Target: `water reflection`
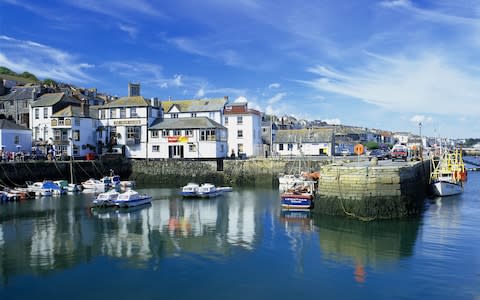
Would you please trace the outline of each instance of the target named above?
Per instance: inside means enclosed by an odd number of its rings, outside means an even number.
[[[318,228],[318,232],[320,239],[320,248],[325,259],[338,263],[346,264],[352,266],[354,281],[361,283],[365,282],[368,270],[372,269],[376,270],[388,268],[395,264],[403,258],[413,255],[414,248],[421,219],[417,218],[404,220],[391,220],[364,222],[347,218],[315,215],[313,221]]]

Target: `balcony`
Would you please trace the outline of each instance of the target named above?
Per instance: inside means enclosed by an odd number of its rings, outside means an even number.
[[[72,124],[71,123],[71,119],[69,118],[65,118],[67,119],[52,119],[51,122],[51,127],[54,128],[62,127],[65,128],[70,128]]]

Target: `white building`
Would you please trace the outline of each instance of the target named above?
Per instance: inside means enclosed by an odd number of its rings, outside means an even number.
[[[408,142],[410,137],[411,137],[411,134],[407,132],[396,132],[393,134],[393,138],[395,142],[400,144],[407,145]]]
[[[261,114],[258,110],[248,109],[248,104],[245,98],[242,98],[231,104],[226,104],[224,111],[224,124],[228,129],[228,153],[235,153],[235,155],[239,155],[243,154],[248,157],[257,156],[262,155],[263,146],[262,137],[262,125]]]
[[[48,93],[50,94],[45,94],[40,97],[30,105],[29,123],[32,130],[33,143],[36,145],[40,145],[53,144],[54,136],[55,135],[54,130],[51,125],[52,123],[52,115],[69,106],[73,106],[80,107],[80,100],[70,96],[68,96],[63,93]],[[93,128],[89,130],[95,130]]]
[[[278,130],[274,142],[274,151],[281,156],[300,156],[304,155],[309,156],[317,156],[326,155],[331,156],[334,152],[334,133],[332,129],[298,129],[294,130]]]
[[[23,151],[27,153],[31,153],[32,141],[32,135],[31,130],[27,128],[5,119],[0,119],[0,150],[7,152],[16,152]]]
[[[98,111],[83,103],[80,107],[76,106],[69,106],[55,113],[51,117],[51,127],[53,131],[53,143],[58,154],[63,154],[76,157],[81,156],[85,156],[89,153],[95,153],[96,151],[97,140],[96,129],[98,125]]]
[[[206,117],[196,117],[194,118],[171,118],[159,120],[149,128],[148,157],[153,159],[158,158],[189,158],[193,159],[212,158],[224,158],[227,154],[227,129],[220,124]]]
[[[120,148],[127,158],[147,158],[148,133],[148,129],[155,120],[162,117],[161,103],[157,99],[147,100],[141,96],[122,97],[121,98],[104,105],[99,108],[99,117],[98,140],[104,142],[107,148],[116,147]]]

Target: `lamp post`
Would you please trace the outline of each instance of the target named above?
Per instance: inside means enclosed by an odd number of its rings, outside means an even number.
[[[419,149],[420,153],[420,156],[423,157],[423,141],[421,129],[422,129],[422,122],[419,122],[418,126],[419,126],[420,143]]]

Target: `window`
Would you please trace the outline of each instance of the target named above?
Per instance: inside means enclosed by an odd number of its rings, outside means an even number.
[[[241,116],[237,116],[237,124],[243,124],[243,117]]]
[[[243,130],[237,130],[237,138],[243,138]]]
[[[141,128],[140,126],[128,126],[127,128],[126,126],[127,132],[127,139],[138,139],[140,138],[140,134]]]
[[[28,101],[24,101],[23,104],[23,108],[28,108],[29,106],[29,105]]]
[[[46,107],[44,108],[43,109],[43,118],[48,118],[48,108]]]
[[[79,141],[80,139],[80,131],[78,130],[74,130],[72,134],[72,137],[74,141]]]
[[[191,117],[197,117],[197,114],[195,113],[191,113]]]
[[[224,124],[227,125],[228,125],[228,117],[225,117],[224,120]]]
[[[196,152],[197,150],[196,144],[189,144],[189,152]]]
[[[166,129],[162,130],[162,137],[168,137],[169,135],[169,130],[164,130]]]
[[[35,111],[35,119],[39,119],[39,108],[36,108]]]
[[[200,133],[200,140],[203,141],[215,141],[216,139],[215,133],[216,135],[215,129],[207,129],[205,130],[201,130]]]
[[[5,109],[4,103],[0,103],[0,109],[3,109],[1,110]]]
[[[14,144],[17,145],[20,143],[20,139],[18,135],[17,134],[14,138]]]
[[[152,130],[151,133],[151,137],[154,138],[158,138],[159,136],[159,131],[157,130]]]
[[[116,109],[111,109],[110,112],[110,118],[116,118]]]
[[[191,129],[185,129],[185,136],[192,137],[193,137],[193,130]]]
[[[126,108],[120,108],[120,118],[126,118]]]
[[[171,118],[178,118],[178,113],[172,113],[171,116]]]
[[[34,140],[38,140],[40,136],[40,129],[39,127],[35,127],[34,130]]]
[[[56,141],[60,141],[61,139],[61,131],[59,130],[54,130],[54,140]]]
[[[137,108],[133,107],[131,108],[130,109],[130,116],[132,117],[136,117],[138,116],[136,110],[136,109]]]
[[[181,134],[181,130],[173,130],[173,136],[180,136]]]
[[[293,150],[293,144],[288,143],[290,144],[288,144],[288,149],[289,151]]]
[[[284,150],[284,144],[279,144],[279,150],[282,151]]]
[[[152,145],[152,152],[160,152],[160,146],[158,145]]]
[[[238,153],[243,153],[244,152],[244,148],[243,144],[237,144]]]
[[[214,119],[215,117],[215,113],[214,112],[210,112],[209,114],[209,118]]]
[[[80,118],[75,118],[74,121],[75,126],[80,126]]]
[[[73,147],[73,154],[74,156],[78,156],[79,154],[79,147],[75,145]]]
[[[101,119],[105,119],[105,110],[101,110],[100,113],[100,117]]]

